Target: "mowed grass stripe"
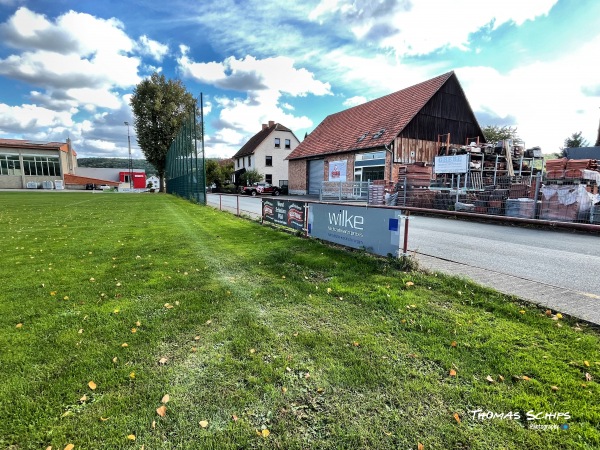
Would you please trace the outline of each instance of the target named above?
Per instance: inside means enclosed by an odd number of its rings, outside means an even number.
[[[569,320],[554,320],[530,305],[456,278],[398,271],[393,262],[325,246],[169,196],[30,192],[0,194],[0,223],[3,290],[0,296],[0,374],[5,382],[0,385],[0,447],[63,448],[68,442],[82,448],[278,448],[415,448],[420,441],[427,448],[593,448],[600,445],[597,377],[600,365],[598,331]],[[528,411],[571,412],[568,431],[533,431],[524,415]],[[469,411],[479,408],[500,413],[520,412],[521,420],[475,420]],[[165,418],[155,411],[165,393],[170,395]],[[91,379],[99,386],[93,391],[86,386]]]

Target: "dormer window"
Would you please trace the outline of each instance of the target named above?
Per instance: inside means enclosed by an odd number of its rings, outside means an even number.
[[[377,132],[373,134],[372,139],[376,139],[381,137],[385,131],[385,129],[382,129]]]
[[[359,142],[363,140],[367,137],[369,133],[367,132],[364,133],[360,136],[359,137],[357,140],[357,142]]]

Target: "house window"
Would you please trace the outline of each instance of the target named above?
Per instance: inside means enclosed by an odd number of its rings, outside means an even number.
[[[248,156],[248,167],[251,167],[251,156]]]
[[[275,148],[280,148],[280,138],[275,138]]]
[[[272,162],[272,156],[266,156],[265,164],[266,166],[271,167],[273,165]]]
[[[0,175],[21,175],[21,166],[18,155],[0,155]]]
[[[272,174],[265,174],[265,182],[269,184],[272,184]]]
[[[285,147],[286,149],[290,149],[291,147],[291,143],[290,139],[285,139]]]
[[[27,156],[23,156],[23,171],[25,176],[61,176],[59,157]]]
[[[240,165],[240,159],[237,159],[237,166],[239,169]]]

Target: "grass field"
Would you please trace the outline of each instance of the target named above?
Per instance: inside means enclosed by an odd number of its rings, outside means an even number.
[[[63,449],[72,443],[75,449],[319,448],[342,449],[600,449],[600,335],[596,329],[456,278],[399,271],[392,261],[344,251],[169,196],[30,192],[0,194],[0,449]]]

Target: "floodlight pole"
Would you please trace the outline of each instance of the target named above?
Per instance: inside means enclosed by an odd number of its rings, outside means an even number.
[[[128,163],[129,177],[130,190],[133,190],[133,181],[132,177],[133,177],[132,171],[133,173],[132,166],[132,159],[131,146],[130,137],[129,122],[125,120],[124,124],[127,125],[128,135],[128,143],[129,159]]]

